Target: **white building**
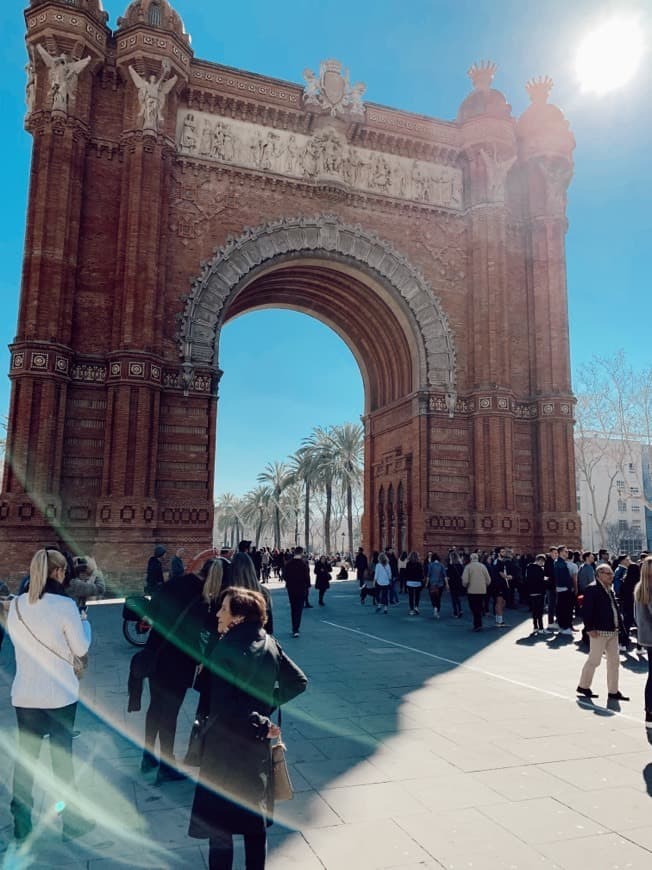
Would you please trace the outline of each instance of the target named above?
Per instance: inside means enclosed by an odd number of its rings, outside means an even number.
[[[595,552],[604,547],[613,553],[627,552],[633,555],[652,548],[652,512],[645,506],[652,504],[652,448],[640,442],[606,438],[602,435],[592,434],[584,437],[576,435],[575,441],[578,505],[582,523],[582,546]]]

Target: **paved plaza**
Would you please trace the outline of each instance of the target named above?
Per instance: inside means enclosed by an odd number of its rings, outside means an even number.
[[[559,639],[529,639],[530,623],[526,611],[508,611],[508,628],[472,634],[467,610],[463,620],[451,620],[448,600],[441,621],[435,623],[425,605],[419,617],[409,617],[405,598],[386,615],[359,604],[356,582],[333,583],[326,606],[306,611],[299,640],[289,637],[289,610],[284,590],[272,583],[278,639],[310,677],[309,691],[286,707],[283,728],[297,793],[293,801],[278,805],[277,823],[271,828],[268,867],[303,870],[476,868],[480,870],[590,867],[594,870],[649,870],[652,865],[652,752],[643,723],[642,698],[647,664],[634,653],[622,659],[621,689],[633,699],[620,710],[606,710],[606,673],[599,669],[593,686],[600,696],[593,707],[578,704],[574,692],[584,657],[572,642]],[[135,652],[121,637],[121,605],[103,604],[90,609],[94,638],[89,672],[82,685],[86,708],[78,715],[75,757],[82,800],[99,822],[95,831],[77,843],[62,845],[57,827],[36,832],[30,863],[4,863],[4,867],[65,868],[207,868],[207,847],[186,837],[192,782],[171,783],[158,788],[138,771],[144,713],[126,713],[129,657]],[[0,656],[0,729],[2,744],[0,779],[6,790],[0,805],[0,832],[5,848],[11,832],[7,793],[14,742],[14,715],[8,698],[13,666],[11,645],[5,641]],[[197,697],[191,690],[181,713],[176,752],[183,758]],[[34,817],[53,815],[41,793]],[[239,849],[234,867],[241,870],[245,864]]]

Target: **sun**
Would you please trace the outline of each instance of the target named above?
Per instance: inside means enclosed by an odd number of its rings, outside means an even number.
[[[615,17],[605,21],[585,37],[579,47],[576,62],[576,70],[582,89],[601,95],[625,85],[635,74],[645,51],[645,43],[643,29],[636,20]]]

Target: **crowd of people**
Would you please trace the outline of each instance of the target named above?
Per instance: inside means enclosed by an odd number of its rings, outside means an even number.
[[[272,600],[266,581],[272,572],[286,585],[293,638],[298,638],[313,583],[322,607],[337,564],[339,580],[349,576],[346,560],[325,555],[309,557],[300,546],[288,551],[258,550],[244,539],[234,551],[224,551],[189,570],[181,548],[171,558],[167,579],[164,572],[165,548],[157,545],[147,564],[145,587],[149,600],[146,617],[151,627],[146,646],[132,658],[128,687],[130,712],[140,710],[144,681],[150,684],[140,771],[157,785],[185,777],[174,755],[178,714],[190,686],[198,690],[195,737],[201,736],[197,758],[199,770],[190,816],[189,837],[209,839],[210,870],[228,870],[233,864],[233,834],[243,834],[249,870],[265,867],[266,830],[273,818],[272,742],[280,736],[279,726],[272,721],[272,712],[304,690],[308,679],[275,639]],[[360,604],[372,601],[377,614],[386,614],[406,596],[409,617],[420,617],[423,597],[427,596],[434,621],[442,617],[442,602],[449,597],[451,619],[463,619],[463,598],[467,598],[474,632],[482,631],[487,617],[504,629],[506,609],[528,606],[532,620],[532,637],[572,637],[580,620],[584,623],[580,642],[589,648],[576,691],[582,701],[596,698],[591,686],[595,671],[605,656],[609,700],[629,701],[618,688],[619,654],[635,643],[638,651],[646,650],[649,670],[645,691],[645,726],[652,727],[652,556],[642,553],[636,561],[624,553],[611,561],[605,553],[571,553],[562,545],[540,554],[522,556],[501,546],[490,552],[450,549],[443,559],[433,550],[423,558],[415,551],[396,554],[391,547],[367,557],[362,547],[350,562],[358,580]],[[80,678],[92,639],[85,602],[104,592],[104,582],[95,562],[87,556],[74,559],[57,547],[38,550],[16,596],[7,602],[7,628],[16,652],[16,673],[11,692],[19,732],[11,802],[16,844],[28,842],[33,828],[33,767],[43,738],[49,735],[54,776],[67,798],[61,805],[63,839],[81,837],[94,827],[76,804],[71,752]]]
[[[157,547],[148,563],[146,587],[151,597],[146,616],[151,625],[146,646],[132,658],[128,684],[129,711],[140,710],[144,680],[150,684],[140,771],[144,777],[154,773],[156,786],[185,777],[174,755],[178,713],[191,685],[198,691],[197,722],[202,721],[201,734],[195,734],[199,770],[190,814],[189,837],[208,840],[210,870],[230,870],[233,860],[233,835],[243,835],[249,870],[264,870],[268,827],[273,822],[274,800],[273,741],[280,739],[280,726],[272,721],[273,712],[305,690],[308,679],[275,639],[271,595],[260,582],[244,541],[232,559],[209,558],[195,572],[183,568],[183,552],[176,551],[167,580],[163,571],[164,547]],[[57,548],[46,548],[34,554],[28,577],[18,595],[7,600],[7,629],[15,650],[16,670],[11,693],[18,729],[11,804],[15,848],[27,854],[34,827],[34,767],[44,738],[49,736],[54,782],[64,841],[84,836],[96,826],[79,803],[72,762],[72,744],[81,678],[92,638],[85,600],[100,589],[74,583],[100,573],[89,559],[78,561],[74,578],[66,555]]]

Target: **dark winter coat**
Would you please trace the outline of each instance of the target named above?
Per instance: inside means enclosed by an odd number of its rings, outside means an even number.
[[[154,594],[148,608],[148,617],[153,623],[146,646],[147,650],[156,653],[156,661],[153,675],[171,685],[180,688],[192,686],[196,667],[201,660],[200,649],[201,634],[205,627],[207,606],[201,597],[203,581],[194,574],[185,574],[162,585]]]
[[[547,587],[543,566],[540,566],[537,562],[532,562],[526,566],[526,587],[528,595],[544,595],[546,591]]]
[[[325,590],[329,588],[330,584],[332,568],[329,562],[322,563],[321,561],[316,562],[314,568],[315,578],[315,587],[319,590]]]
[[[586,632],[597,631],[618,631],[622,626],[620,611],[612,588],[607,588],[596,580],[585,589],[582,610],[582,616]],[[617,624],[614,618],[613,604],[615,605],[617,616]]]
[[[301,558],[294,557],[285,564],[283,571],[283,575],[289,597],[293,597],[302,598],[310,587],[310,572],[307,563]]]
[[[145,592],[148,594],[153,594],[157,589],[163,585],[164,581],[163,571],[161,562],[159,558],[155,556],[151,556],[148,561],[145,584]]]
[[[369,565],[367,557],[364,553],[357,553],[355,561],[355,566],[357,575],[357,579],[360,580],[364,578],[364,574],[368,569]]]
[[[307,685],[307,677],[285,654],[277,642],[254,623],[242,623],[233,628],[217,643],[208,666],[211,671],[211,707],[202,755],[199,781],[196,788],[190,819],[189,836],[196,838],[211,838],[220,830],[235,833],[261,834],[273,820],[274,803],[272,790],[271,743],[265,736],[272,711],[304,691]]]

